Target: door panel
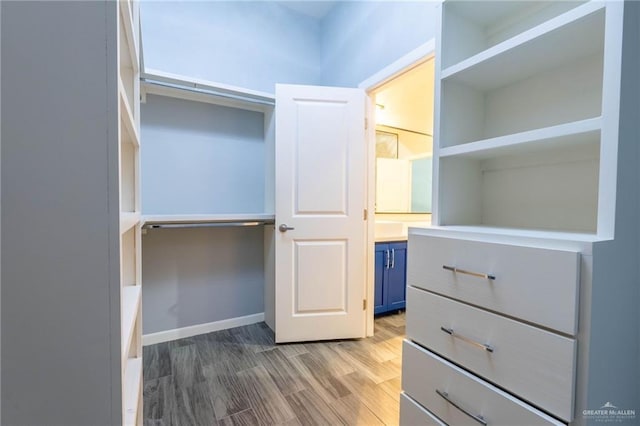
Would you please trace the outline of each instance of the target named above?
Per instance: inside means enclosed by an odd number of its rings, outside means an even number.
[[[327,214],[336,214],[343,215],[347,214],[349,183],[348,164],[349,146],[345,144],[345,140],[343,136],[347,134],[347,117],[349,105],[345,102],[329,102],[318,100],[308,100],[296,99],[297,136],[305,139],[294,145],[297,152],[295,175],[296,203],[295,214],[310,214],[314,215]],[[312,137],[313,143],[307,143],[308,137]]]
[[[386,266],[386,255],[388,244],[383,244],[377,243],[375,246],[375,271],[374,275],[375,279],[374,286],[375,284],[374,293],[374,315],[385,311],[386,306],[385,305],[384,289]]]
[[[345,240],[340,241],[295,241],[295,266],[296,270],[293,284],[295,296],[294,315],[314,314],[320,312],[333,312],[346,313],[347,279],[346,273],[347,267],[346,262],[347,245]],[[332,267],[325,267],[328,263]],[[322,262],[317,261],[322,258]]]
[[[365,293],[366,243],[366,230],[363,212],[366,206],[366,145],[364,124],[365,98],[363,91],[356,89],[285,85],[276,85],[276,232],[275,241],[276,273],[275,296],[275,333],[277,342],[365,337],[365,313],[363,303]],[[288,227],[279,231],[281,225]]]

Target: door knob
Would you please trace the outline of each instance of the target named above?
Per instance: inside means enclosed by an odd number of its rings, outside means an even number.
[[[285,232],[289,230],[293,230],[295,229],[294,227],[290,227],[285,224],[281,224],[278,229],[279,229],[280,232]]]

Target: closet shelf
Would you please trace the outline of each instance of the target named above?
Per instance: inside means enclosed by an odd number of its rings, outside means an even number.
[[[142,219],[143,228],[148,229],[188,227],[225,226],[246,226],[272,224],[275,222],[275,215],[271,214],[215,214],[211,215],[145,215]]]
[[[601,116],[573,122],[488,139],[440,148],[439,154],[440,158],[455,157],[462,157],[476,159],[492,158],[498,155],[506,155],[519,154],[543,148],[567,147],[581,144],[586,140],[592,139],[601,130],[602,120]]]
[[[490,90],[508,85],[514,82],[590,55],[603,51],[604,13],[605,2],[590,2],[522,33],[443,70],[441,79],[465,84],[479,90]]]
[[[152,94],[177,98],[255,111],[264,112],[273,109],[275,102],[275,95],[270,93],[258,91],[190,77],[173,74],[151,69],[147,69],[141,76],[143,96],[147,94]]]
[[[122,137],[120,142],[128,141],[136,147],[140,146],[139,142],[140,140],[132,110],[128,100],[122,80],[119,77],[119,92],[121,111],[121,121],[123,125],[121,131],[126,132],[128,137]]]
[[[124,396],[123,401],[124,407],[123,425],[135,425],[140,404],[139,405],[140,400],[142,377],[142,360],[141,356],[136,358],[131,358],[126,361],[124,384]]]
[[[134,334],[141,298],[141,285],[135,285],[133,286],[123,286],[121,293],[121,313],[122,341],[121,345],[122,353],[122,362],[124,364],[128,356]]]
[[[124,234],[140,222],[141,216],[139,212],[121,212],[120,217],[120,234]]]

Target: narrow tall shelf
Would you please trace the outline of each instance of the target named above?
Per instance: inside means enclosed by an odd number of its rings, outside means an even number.
[[[120,216],[120,276],[121,348],[122,420],[123,425],[142,425],[142,376],[141,261],[140,166],[140,83],[139,4],[134,0],[119,0],[118,5],[118,68],[119,146]]]

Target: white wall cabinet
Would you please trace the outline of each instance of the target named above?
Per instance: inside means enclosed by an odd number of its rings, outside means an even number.
[[[610,403],[622,409],[638,410],[639,391],[637,380],[640,370],[636,355],[640,337],[638,305],[638,239],[638,184],[637,110],[640,99],[637,79],[639,6],[631,2],[504,2],[451,0],[443,2],[436,56],[436,116],[434,156],[434,207],[432,228],[410,230],[409,241],[406,357],[403,363],[403,388],[407,398],[447,424],[466,417],[461,408],[491,424],[589,424],[599,420],[588,413]],[[501,410],[501,402],[453,385],[462,372],[488,389],[497,385],[526,410]],[[434,383],[420,384],[416,372],[437,367],[437,377],[425,374],[424,380]],[[426,386],[439,386],[454,399],[448,401]],[[630,425],[638,419],[628,413],[616,419]],[[615,330],[620,342],[602,335],[606,329]],[[515,365],[530,356],[525,366]],[[606,364],[607,375],[598,371]]]

